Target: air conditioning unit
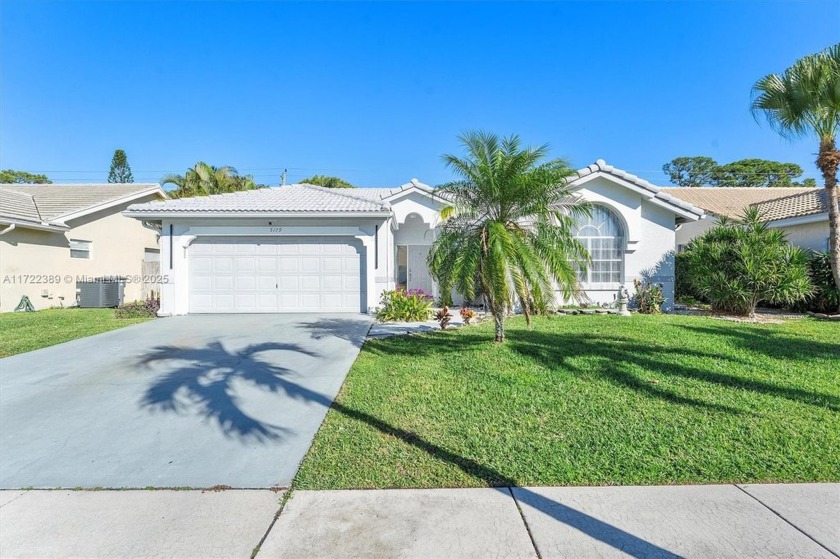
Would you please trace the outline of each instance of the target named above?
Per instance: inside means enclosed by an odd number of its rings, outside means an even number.
[[[95,278],[91,281],[76,282],[78,297],[78,306],[84,308],[100,308],[117,307],[123,304],[126,279],[122,277],[103,277],[99,278]]]

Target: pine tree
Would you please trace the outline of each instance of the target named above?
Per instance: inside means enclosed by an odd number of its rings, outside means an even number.
[[[117,149],[114,153],[111,164],[108,179],[108,183],[133,183],[134,181],[130,166],[127,159],[125,151],[121,149]]]

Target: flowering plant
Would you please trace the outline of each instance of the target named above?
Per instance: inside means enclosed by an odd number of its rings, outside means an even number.
[[[397,321],[416,322],[429,320],[433,297],[420,289],[403,290],[398,288],[397,290],[383,292],[380,301],[380,305],[376,312],[376,316],[379,321]]]

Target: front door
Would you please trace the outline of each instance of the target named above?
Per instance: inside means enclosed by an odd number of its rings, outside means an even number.
[[[407,289],[420,289],[429,294],[433,294],[433,282],[427,266],[427,260],[429,249],[429,245],[407,245]]]

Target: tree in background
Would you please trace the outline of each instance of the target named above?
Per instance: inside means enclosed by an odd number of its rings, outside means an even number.
[[[184,175],[170,174],[161,178],[161,185],[174,184],[176,189],[167,192],[172,198],[179,198],[217,194],[240,191],[251,190],[263,187],[263,185],[257,185],[250,175],[239,175],[235,169],[229,166],[217,167],[209,165],[203,162],[197,162],[193,168],[188,169]]]
[[[568,298],[574,295],[578,287],[577,268],[585,268],[590,259],[584,246],[573,237],[574,219],[588,210],[573,197],[565,179],[574,172],[565,161],[557,159],[544,162],[548,147],[523,148],[517,135],[502,139],[495,135],[481,132],[471,132],[459,137],[467,152],[464,159],[450,154],[443,157],[445,163],[459,178],[436,189],[451,204],[440,213],[444,219],[440,232],[429,249],[428,266],[444,294],[454,288],[469,300],[474,300],[478,292],[483,293],[495,322],[495,341],[504,342],[504,318],[515,302],[519,303],[529,324],[532,312],[545,308],[554,300],[555,285]]]
[[[699,187],[708,184],[712,176],[713,171],[718,167],[717,163],[713,158],[702,156],[693,156],[691,157],[678,157],[663,165],[662,169],[670,178],[671,183],[683,187]]]
[[[798,164],[751,158],[720,165],[712,158],[704,156],[694,156],[692,157],[678,157],[663,165],[663,170],[669,177],[671,183],[682,187],[700,187],[704,185],[722,187],[784,187],[799,186],[812,187],[816,186],[815,180],[809,178],[800,183],[793,180],[802,175],[803,171]]]
[[[29,173],[24,171],[20,171],[9,169],[4,170],[0,170],[0,183],[6,184],[10,183],[23,184],[51,184],[52,182],[46,175]]]
[[[121,149],[116,149],[113,155],[108,177],[108,183],[133,183],[134,181],[130,166],[127,159],[125,151]]]
[[[711,186],[724,187],[790,187],[795,185],[794,180],[803,174],[803,170],[799,165],[792,163],[785,163],[754,158],[752,159],[745,159],[718,166],[713,170],[710,182]]]
[[[316,175],[299,181],[302,183],[316,185],[328,188],[354,188],[354,185],[338,177],[327,176],[323,175]]]
[[[840,166],[840,152],[836,144],[837,133],[840,128],[840,44],[836,44],[823,51],[800,59],[781,74],[770,74],[760,79],[753,87],[752,113],[756,116],[763,115],[772,128],[785,137],[816,136],[819,142],[819,150],[816,164],[822,174],[827,192],[829,223],[829,250],[835,285],[840,289],[840,196],[837,184],[837,173]]]

